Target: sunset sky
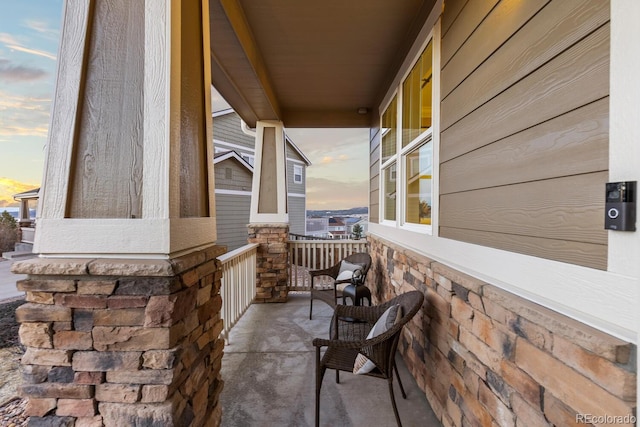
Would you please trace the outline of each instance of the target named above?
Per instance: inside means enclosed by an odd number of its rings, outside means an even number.
[[[0,0],[0,107],[0,206],[17,206],[11,195],[40,186],[53,92],[63,0]],[[368,129],[288,129],[287,133],[314,165],[307,169],[307,209],[341,209],[368,205]]]

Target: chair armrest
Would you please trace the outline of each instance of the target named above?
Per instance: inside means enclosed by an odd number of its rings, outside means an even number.
[[[337,304],[334,313],[335,318],[341,317],[345,317],[368,322],[366,323],[374,324],[385,310],[380,310],[378,306],[358,306]]]
[[[340,264],[337,264],[330,267],[324,269],[316,270],[310,270],[309,273],[312,279],[317,276],[329,276],[335,279],[338,275],[340,267]]]
[[[362,348],[365,341],[359,341],[337,340],[331,340],[327,339],[315,338],[313,341],[313,345],[316,347],[331,347],[346,348],[357,349]]]
[[[327,268],[329,269],[315,270],[311,270],[309,271],[309,275],[312,277],[327,275],[327,276],[331,276],[332,271],[332,268]]]
[[[394,325],[393,327],[378,336],[368,339],[351,340],[335,339],[330,339],[314,338],[312,343],[316,347],[335,347],[342,348],[361,349],[367,347],[372,347],[390,339],[399,332],[403,325]]]

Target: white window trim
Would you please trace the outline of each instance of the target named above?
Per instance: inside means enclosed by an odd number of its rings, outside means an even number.
[[[432,193],[431,209],[432,217],[432,224],[421,224],[411,223],[406,221],[406,204],[404,200],[407,193],[406,164],[407,155],[411,152],[425,144],[432,143],[432,159],[433,157],[433,138],[431,132],[434,127],[420,135],[426,137],[423,139],[417,138],[408,145],[407,146],[400,155],[402,164],[403,178],[400,182],[402,188],[401,193],[403,198],[399,203],[402,211],[399,220],[399,228],[405,229],[424,234],[428,234],[431,235],[433,230],[433,215],[434,211],[433,206],[433,201],[437,198],[435,193]],[[433,191],[434,176],[432,172],[431,186]]]
[[[408,230],[427,235],[437,235],[438,184],[439,172],[438,162],[439,156],[439,120],[440,112],[438,100],[440,96],[440,20],[437,20],[434,25],[413,56],[412,60],[408,64],[398,82],[385,104],[379,109],[380,126],[382,130],[382,114],[396,97],[396,115],[397,119],[396,134],[396,153],[380,165],[379,176],[379,186],[381,190],[379,196],[380,224],[391,227]],[[432,40],[432,60],[433,78],[432,101],[432,126],[413,139],[406,147],[402,147],[402,105],[403,101],[402,86],[414,66],[428,45]],[[405,175],[407,154],[428,141],[432,141],[432,182],[431,225],[406,222],[406,207],[404,202],[407,189]],[[385,198],[384,187],[384,170],[396,161],[396,221],[384,219]],[[379,146],[382,151],[382,135]]]
[[[396,161],[396,156],[394,155],[390,160],[385,163],[384,167],[381,167],[379,174],[379,199],[379,223],[386,226],[393,227],[397,226],[396,221],[398,217],[397,206],[396,209],[396,220],[391,220],[385,219],[385,208],[384,204],[386,191],[385,190],[385,181],[384,177],[385,169],[393,165]],[[396,203],[397,201],[398,194],[397,177],[397,173],[398,169],[396,166],[396,179],[390,181],[396,182]]]
[[[293,182],[296,184],[302,184],[304,181],[304,170],[302,166],[300,165],[295,165],[294,163],[293,168]],[[299,180],[295,177],[299,174],[300,178]]]
[[[253,167],[255,163],[255,156],[250,154],[246,154],[247,153],[239,155],[248,162],[247,163]]]

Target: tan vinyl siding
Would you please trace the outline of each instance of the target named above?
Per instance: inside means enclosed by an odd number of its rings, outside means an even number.
[[[379,201],[380,197],[379,190],[380,148],[380,127],[375,127],[370,129],[370,178],[369,189],[370,193],[369,202],[369,222],[374,223],[378,223],[380,219],[379,216]]]
[[[247,244],[248,235],[247,224],[249,224],[250,203],[251,199],[250,195],[236,195],[222,194],[216,193],[217,243],[218,244],[227,246],[229,251],[240,247]]]
[[[446,1],[443,18],[440,159],[440,236],[482,245],[594,268],[606,269],[607,235],[603,228],[604,184],[608,180],[609,2],[597,0],[584,1],[470,2]]]
[[[291,233],[300,234],[305,234],[306,222],[306,198],[302,197],[288,196],[289,222],[289,229]]]

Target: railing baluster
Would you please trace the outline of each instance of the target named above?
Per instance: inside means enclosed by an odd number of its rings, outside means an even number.
[[[334,241],[326,240],[288,240],[290,259],[289,274],[289,289],[302,291],[309,290],[311,285],[309,275],[306,273],[311,270],[328,268],[345,257],[354,253],[367,251],[367,241],[345,240]],[[331,282],[325,277],[319,277],[315,283],[320,286],[328,286]]]
[[[223,322],[223,330],[222,334],[226,342],[229,343],[229,332],[243,314],[254,299],[256,291],[256,268],[257,256],[256,256],[258,244],[255,243],[246,245],[235,250],[222,255],[217,259],[222,263],[221,295],[223,300],[221,314]]]

